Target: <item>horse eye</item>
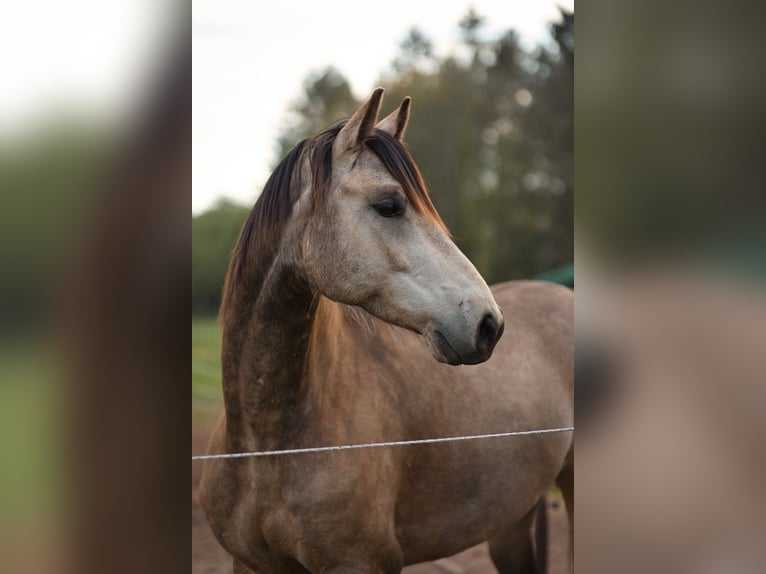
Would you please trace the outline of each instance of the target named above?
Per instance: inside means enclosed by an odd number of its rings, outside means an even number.
[[[399,217],[403,215],[405,211],[405,206],[401,199],[397,198],[387,198],[377,203],[372,206],[379,215],[386,218]]]

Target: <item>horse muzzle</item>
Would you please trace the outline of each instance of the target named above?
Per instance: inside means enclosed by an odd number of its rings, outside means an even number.
[[[452,365],[472,365],[484,362],[490,358],[504,331],[503,315],[487,312],[473,329],[451,329],[446,325],[435,324],[425,335],[430,349],[438,361]]]

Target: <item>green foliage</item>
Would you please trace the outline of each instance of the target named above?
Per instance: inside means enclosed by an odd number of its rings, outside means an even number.
[[[217,309],[230,255],[241,228],[249,212],[249,208],[235,204],[227,200],[222,200],[212,209],[192,219],[192,311],[214,313]]]
[[[0,452],[3,458],[3,471],[0,475],[0,529],[12,524],[25,526],[41,519],[49,519],[55,504],[61,500],[61,466],[64,461],[60,456],[63,446],[60,441],[62,424],[62,404],[66,402],[62,389],[52,383],[54,372],[50,349],[38,342],[18,338],[12,341],[4,340],[0,342]]]
[[[192,317],[192,404],[195,414],[206,415],[219,414],[222,398],[220,357],[221,347],[221,337],[219,328],[215,319],[211,317]]]
[[[48,305],[58,273],[64,274],[68,271],[61,267],[61,261],[70,261],[72,248],[77,245],[82,215],[93,198],[93,193],[112,150],[112,139],[104,129],[79,118],[54,118],[47,124],[23,138],[6,136],[0,138],[0,268],[2,272],[0,283],[0,315],[3,319],[1,331],[30,327],[45,320],[50,313]]]

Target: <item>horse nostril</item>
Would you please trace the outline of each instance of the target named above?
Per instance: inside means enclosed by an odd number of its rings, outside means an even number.
[[[492,351],[499,338],[501,331],[496,320],[491,314],[487,314],[480,323],[478,331],[477,344],[477,348],[480,353],[486,354]]]

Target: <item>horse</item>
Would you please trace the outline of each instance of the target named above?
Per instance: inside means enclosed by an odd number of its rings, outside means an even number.
[[[383,90],[379,87],[353,116],[296,145],[274,170],[246,221],[231,256],[221,304],[223,412],[208,444],[210,454],[286,449],[570,426],[573,422],[573,294],[568,288],[542,282],[509,282],[490,287],[452,241],[427,192],[423,178],[402,141],[410,116],[410,98],[378,123]],[[199,498],[215,538],[233,557],[233,572],[267,574],[399,573],[404,565],[439,559],[487,540],[492,560],[502,574],[536,571],[530,531],[536,508],[547,489],[557,480],[572,511],[573,433],[550,433],[509,438],[264,457],[205,460]]]

